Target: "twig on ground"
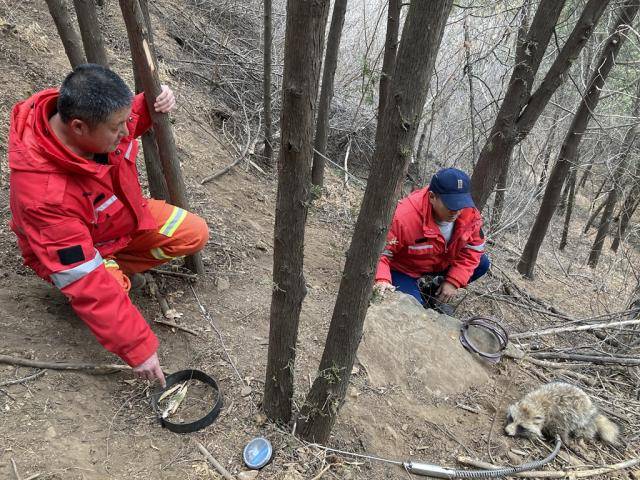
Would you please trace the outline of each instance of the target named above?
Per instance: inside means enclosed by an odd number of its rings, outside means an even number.
[[[162,313],[165,318],[168,318],[167,314],[170,310],[169,304],[166,299],[161,293],[152,275],[146,272],[145,277],[151,294],[155,297],[159,304]]]
[[[199,336],[199,333],[187,327],[182,326],[173,322],[167,320],[155,319],[154,318],[154,322],[160,324],[164,325],[169,327],[178,329],[193,335],[195,336]]]
[[[20,379],[12,380],[7,381],[0,383],[0,387],[6,386],[23,383],[37,378],[45,374],[45,370],[41,370],[29,376]]]
[[[200,451],[211,464],[220,474],[226,480],[235,480],[235,478],[220,464],[202,444],[197,441],[194,441]]]
[[[559,333],[568,332],[573,332],[591,330],[595,330],[620,327],[628,325],[635,325],[640,324],[640,319],[636,319],[632,320],[628,320],[613,322],[575,326],[570,326],[551,328],[543,330],[519,333],[511,335],[511,338],[516,339],[522,339]]]
[[[32,360],[8,356],[9,355],[0,355],[0,363],[5,364],[17,365],[43,369],[81,371],[91,374],[101,374],[112,373],[115,371],[127,371],[131,370],[130,366],[118,364],[107,364],[101,365],[97,364],[81,363],[51,362]]]
[[[587,478],[597,475],[601,475],[633,467],[640,464],[640,457],[618,463],[587,470],[577,470],[573,468],[564,470],[533,471],[521,472],[512,474],[508,476],[524,478],[569,478],[573,479],[580,478]],[[480,461],[467,457],[460,456],[457,461],[463,464],[488,470],[498,469],[503,467],[494,465],[490,463]]]
[[[550,352],[531,352],[530,355],[535,358],[548,359],[573,360],[603,365],[614,364],[628,366],[640,366],[640,357],[630,357],[614,356],[596,355],[572,353]]]
[[[11,456],[10,462],[11,460],[12,470],[16,480],[21,480],[21,477],[18,472],[15,460]]]
[[[197,281],[197,275],[184,273],[165,270],[153,268],[148,271],[161,275],[168,276],[185,279],[191,281]]]
[[[327,464],[318,474],[311,479],[312,480],[318,480],[331,468],[331,464]]]

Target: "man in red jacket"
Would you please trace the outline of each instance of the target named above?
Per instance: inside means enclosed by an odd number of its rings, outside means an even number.
[[[25,263],[44,279],[54,284],[69,300],[74,310],[106,349],[118,355],[131,366],[138,377],[165,382],[157,355],[158,341],[145,320],[128,298],[131,276],[177,257],[191,254],[203,248],[208,238],[207,225],[200,217],[161,201],[145,198],[142,193],[135,160],[138,149],[137,138],[152,126],[143,93],[134,97],[119,75],[101,66],[88,64],[78,67],[66,77],[60,89],[45,90],[18,104],[12,110],[9,143],[11,229],[15,232]],[[154,105],[156,112],[168,113],[175,107],[175,99],[171,90],[164,86]]]
[[[486,273],[491,263],[485,253],[485,242],[482,230],[482,219],[471,198],[469,177],[461,170],[449,168],[440,171],[433,176],[428,187],[414,192],[399,202],[387,237],[387,242],[377,267],[375,288],[379,293],[396,289],[415,297],[426,307],[434,307],[446,313],[453,311],[446,303],[452,300],[458,290]]]

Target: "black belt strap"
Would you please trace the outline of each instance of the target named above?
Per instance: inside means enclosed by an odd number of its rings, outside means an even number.
[[[201,371],[193,369],[189,369],[176,372],[166,377],[166,387],[158,392],[151,395],[151,403],[162,427],[177,433],[188,433],[200,430],[212,424],[218,416],[223,405],[222,395],[217,383],[213,378]],[[162,394],[173,386],[181,382],[192,380],[198,380],[211,386],[217,395],[217,400],[210,412],[203,417],[195,421],[188,423],[173,423],[166,419],[162,418],[160,409],[158,405],[158,401]]]

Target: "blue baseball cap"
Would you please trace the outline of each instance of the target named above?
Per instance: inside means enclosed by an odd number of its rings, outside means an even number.
[[[470,180],[467,174],[459,169],[452,168],[448,168],[439,171],[433,176],[429,185],[429,190],[438,195],[449,210],[455,211],[470,207],[476,207],[470,193]]]

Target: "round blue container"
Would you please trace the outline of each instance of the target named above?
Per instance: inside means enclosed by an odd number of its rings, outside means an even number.
[[[265,437],[256,437],[249,442],[245,447],[243,453],[243,459],[248,468],[257,470],[265,466],[271,459],[273,451],[271,443]]]

